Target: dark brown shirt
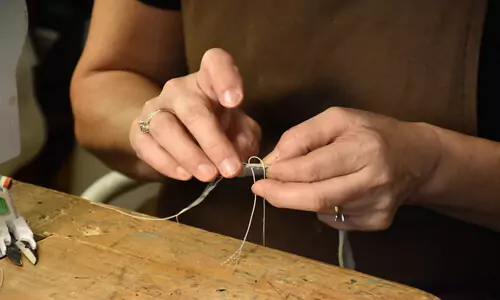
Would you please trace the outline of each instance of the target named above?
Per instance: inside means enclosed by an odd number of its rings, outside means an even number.
[[[476,98],[480,45],[487,4],[486,0],[406,0],[355,1],[349,0],[285,1],[183,0],[182,8],[189,71],[197,71],[203,52],[213,47],[222,47],[233,55],[243,77],[245,86],[245,110],[261,124],[263,131],[262,155],[270,150],[284,131],[331,106],[344,106],[373,111],[403,120],[426,122],[468,134],[477,134],[477,103]],[[391,228],[382,232],[350,234],[358,271],[422,288],[446,299],[493,299],[500,296],[494,285],[500,276],[500,242],[498,233],[449,218],[419,207],[401,207]],[[322,224],[313,213],[277,209],[267,206],[267,246],[323,261],[336,264],[337,231]],[[180,218],[184,223],[238,238],[243,238],[252,205],[249,180],[225,180],[202,205]],[[186,183],[170,181],[165,186],[160,207],[162,215],[176,212],[198,196],[204,186],[194,181]],[[259,243],[262,237],[258,213],[249,240]]]

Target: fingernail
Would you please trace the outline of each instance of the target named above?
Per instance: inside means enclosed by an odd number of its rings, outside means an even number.
[[[220,167],[222,173],[226,176],[233,176],[238,172],[239,166],[239,162],[235,159],[231,159],[224,159],[221,164]]]
[[[182,178],[184,179],[184,178],[186,179],[192,176],[191,175],[191,174],[186,171],[185,169],[180,166],[179,165],[176,169],[176,173]]]
[[[230,106],[232,107],[237,105],[242,100],[242,96],[240,92],[235,89],[229,89],[231,90],[226,90],[222,95],[222,100],[225,105]]]
[[[201,176],[209,178],[209,177],[213,177],[214,175],[217,171],[214,166],[207,164],[203,164],[198,166],[198,170]]]

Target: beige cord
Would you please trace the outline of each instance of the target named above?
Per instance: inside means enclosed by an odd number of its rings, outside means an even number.
[[[234,252],[234,254],[221,264],[223,265],[233,260],[237,266],[239,263],[239,258],[241,254],[243,248],[246,242],[252,223],[253,218],[255,211],[257,200],[257,196],[258,195],[254,194],[254,201],[249,222],[247,228],[245,235],[241,244],[239,248]],[[252,159],[256,159],[260,161],[261,166],[263,170],[263,179],[267,178],[266,177],[266,170],[264,162],[258,157],[254,156],[249,158],[248,163],[250,163]],[[265,246],[265,199],[263,199],[263,243]],[[251,170],[254,183],[256,182],[256,177],[253,168]]]
[[[353,256],[353,252],[348,238],[348,234],[347,231],[343,230],[339,230],[339,239],[338,256],[339,266],[345,268],[354,270],[355,268],[355,262]]]
[[[98,206],[115,211],[123,215],[131,217],[135,219],[145,220],[150,221],[161,221],[173,219],[177,219],[181,215],[186,212],[202,203],[208,195],[218,184],[223,178],[221,177],[216,180],[208,184],[200,196],[188,206],[180,211],[180,212],[174,215],[162,218],[151,217],[147,217],[139,216],[128,213],[116,208],[99,203],[95,202],[89,202],[92,204]]]
[[[0,288],[4,287],[3,286],[4,280],[4,272],[2,268],[0,268],[0,275],[1,273],[0,278]]]
[[[174,215],[162,218],[151,217],[147,217],[139,216],[128,213],[116,208],[99,203],[95,202],[90,202],[91,204],[115,211],[123,215],[136,219],[151,221],[161,221],[173,219],[175,218],[177,221],[179,216],[202,203],[209,194],[218,184],[223,178],[222,176],[216,180],[208,184],[200,196],[188,206],[180,211],[180,212]],[[244,238],[242,243],[238,249],[230,258],[226,260],[223,264],[233,260],[237,263],[244,245],[246,242],[251,226],[253,218],[255,211],[257,199],[257,195],[254,194],[254,202],[250,218]],[[263,170],[263,178],[266,178],[266,170],[264,162],[259,157],[253,156],[249,158],[248,163],[249,165],[253,159],[257,159],[260,163]],[[266,203],[265,199],[263,199],[263,245],[265,245],[265,207]],[[251,168],[252,175],[254,183],[256,182],[256,177],[253,168]]]

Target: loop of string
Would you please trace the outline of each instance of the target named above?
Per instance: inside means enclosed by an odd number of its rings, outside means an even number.
[[[254,199],[253,206],[245,235],[240,246],[233,255],[221,264],[223,265],[229,262],[234,262],[237,266],[239,263],[239,259],[241,255],[242,250],[246,242],[252,223],[253,217],[255,212],[257,200],[257,196],[258,195],[254,194]],[[265,208],[266,202],[263,197],[263,221],[262,232],[263,244],[265,247]],[[264,162],[258,157],[254,156],[249,158],[248,163],[251,163],[251,159],[257,159],[260,163],[263,170],[263,179],[266,179],[266,170]],[[253,168],[251,170],[254,184],[256,181],[256,177]]]
[[[214,190],[223,177],[219,177],[207,185],[200,196],[189,205],[177,213],[177,214],[161,218],[153,217],[140,216],[125,212],[120,209],[94,202],[90,202],[91,204],[112,210],[126,216],[136,219],[151,221],[162,221],[174,219],[178,221],[178,217],[183,214],[202,203],[206,198],[210,192]],[[234,254],[221,264],[223,265],[231,261],[238,265],[240,255],[248,237],[256,207],[257,199],[257,195],[254,194],[254,202],[246,232],[241,244]],[[266,223],[265,212],[266,201],[263,197],[263,221],[262,232],[263,244],[265,247],[265,221]],[[254,158],[259,161],[263,170],[263,179],[266,179],[266,170],[265,165],[261,158],[253,156],[248,159],[248,163],[249,165]],[[252,176],[254,184],[257,180],[253,168],[251,168]]]

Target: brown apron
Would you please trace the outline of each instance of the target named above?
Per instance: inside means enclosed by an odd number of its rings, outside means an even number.
[[[426,122],[469,134],[476,133],[476,83],[479,48],[486,7],[486,0],[289,0],[285,1],[183,0],[182,6],[188,63],[191,72],[197,70],[203,53],[213,47],[221,47],[233,55],[244,79],[245,111],[261,124],[263,132],[262,156],[271,149],[284,131],[332,106],[345,106],[377,112],[404,120]],[[454,220],[419,207],[402,207],[398,213],[391,228],[383,232],[350,234],[358,270],[381,277],[418,287],[450,299],[475,299],[492,291],[487,282],[500,278],[499,237],[491,231]],[[323,261],[336,264],[337,232],[318,221],[314,213],[277,209],[267,205],[267,246]],[[243,179],[224,180],[203,204],[180,218],[180,222],[238,238],[243,238],[252,206],[251,181]],[[204,185],[194,181],[189,183],[167,182],[159,210],[164,215],[176,212],[198,196]],[[257,243],[261,241],[261,210],[259,205],[249,240]]]

